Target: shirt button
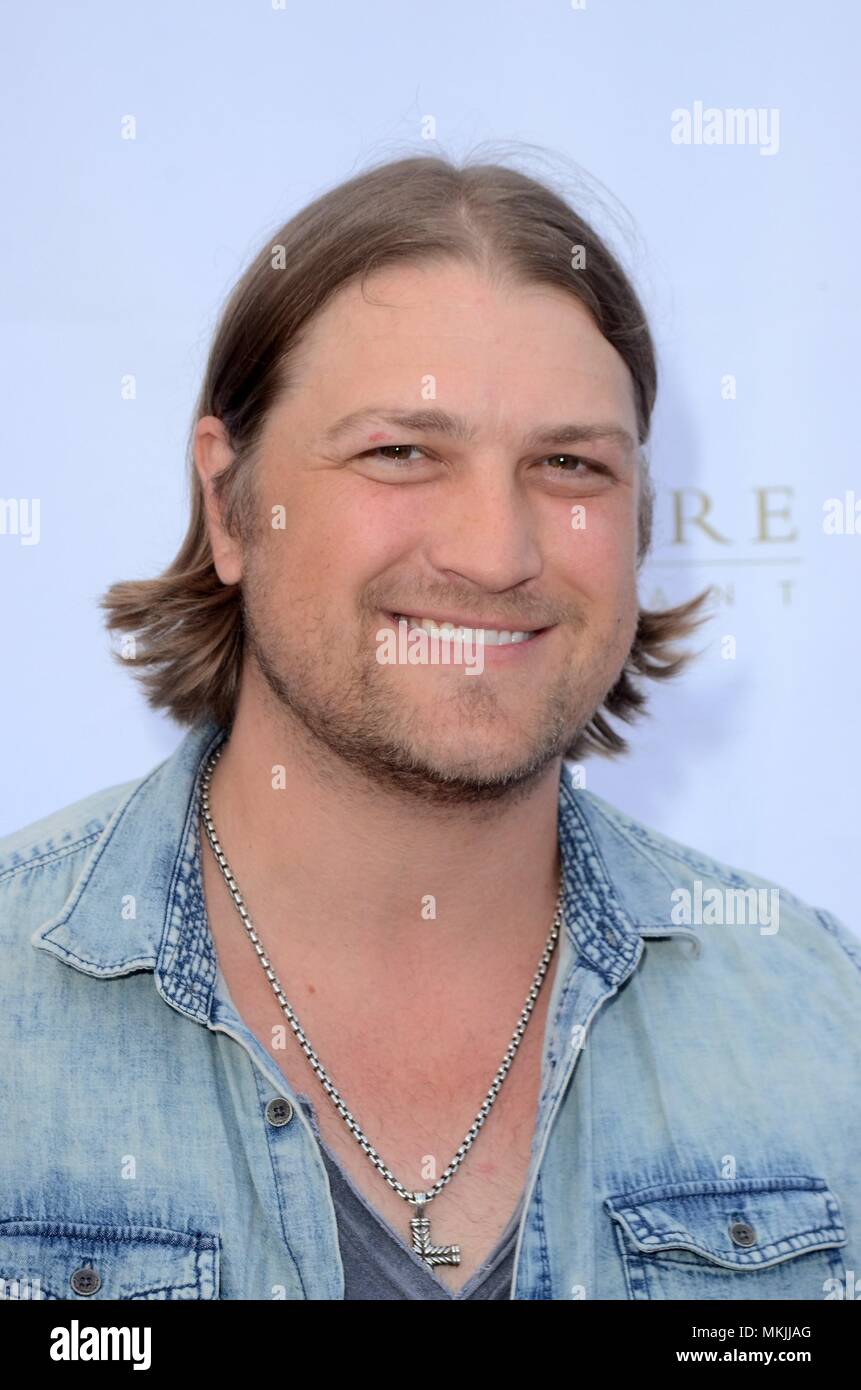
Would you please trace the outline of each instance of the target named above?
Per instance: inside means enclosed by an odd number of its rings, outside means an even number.
[[[292,1118],[294,1111],[291,1103],[286,1097],[278,1097],[273,1099],[267,1104],[265,1112],[267,1120],[271,1125],[278,1127],[288,1124]]]
[[[611,947],[615,947],[618,943],[618,937],[616,932],[611,928],[609,928],[606,933],[606,938],[608,943]]]
[[[748,1247],[756,1244],[756,1233],[753,1227],[747,1223],[739,1220],[732,1223],[729,1228],[729,1233],[732,1240],[735,1244],[744,1247]]]
[[[83,1266],[73,1272],[70,1278],[70,1282],[73,1289],[78,1295],[92,1295],[101,1287],[101,1278],[97,1271],[88,1266]]]

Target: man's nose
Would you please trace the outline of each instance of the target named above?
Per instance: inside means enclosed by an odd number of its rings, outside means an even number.
[[[535,502],[513,477],[501,477],[498,470],[476,470],[456,483],[438,490],[428,528],[431,538],[428,550],[429,560],[438,571],[451,573],[489,591],[497,592],[511,589],[541,574],[543,560],[539,540],[539,522]]]

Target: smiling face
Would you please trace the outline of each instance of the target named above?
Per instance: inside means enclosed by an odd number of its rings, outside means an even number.
[[[221,579],[241,581],[247,640],[243,681],[364,775],[441,803],[489,799],[522,791],[559,759],[617,680],[633,641],[637,619],[636,566],[639,481],[633,384],[627,367],[576,298],[550,286],[493,282],[472,268],[455,262],[387,268],[336,295],[313,320],[291,365],[291,384],[268,415],[255,468],[257,533],[235,560],[217,559]],[[458,659],[387,664],[378,659],[382,633],[398,631],[397,614],[488,630],[481,671]]]

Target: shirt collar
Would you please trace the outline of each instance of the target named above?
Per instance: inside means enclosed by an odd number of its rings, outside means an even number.
[[[31,943],[86,974],[108,978],[151,969],[161,994],[178,1009],[201,1022],[209,1020],[218,966],[206,917],[201,874],[198,811],[199,782],[206,758],[227,732],[213,721],[202,721],[189,730],[173,754],[135,784],[110,817],[81,874],[60,911],[32,932]],[[609,866],[597,832],[598,809],[590,794],[576,789],[564,764],[559,790],[559,836],[563,867],[563,928],[575,953],[616,987],[630,974],[641,954],[643,937],[685,936],[700,946],[694,931],[670,923],[667,879],[649,854],[622,838]],[[636,894],[636,921],[626,903]]]

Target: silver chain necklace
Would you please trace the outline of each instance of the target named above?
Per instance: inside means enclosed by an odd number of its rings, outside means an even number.
[[[425,1192],[412,1192],[396,1179],[377,1153],[348,1109],[308,1041],[272,967],[252,923],[216,834],[209,803],[209,788],[214,767],[226,745],[225,738],[208,758],[201,781],[200,810],[210,844],[244,926],[280,1006],[323,1088],[367,1156],[392,1189],[417,1210],[410,1222],[413,1250],[431,1268],[437,1265],[459,1265],[461,1255],[461,1245],[436,1245],[432,1243],[426,1207],[457,1171],[483,1125],[507,1075],[523,1036],[547,971],[562,923],[563,883],[561,875],[554,919],[538,968],[505,1055],[474,1121],[452,1161],[432,1187]]]

